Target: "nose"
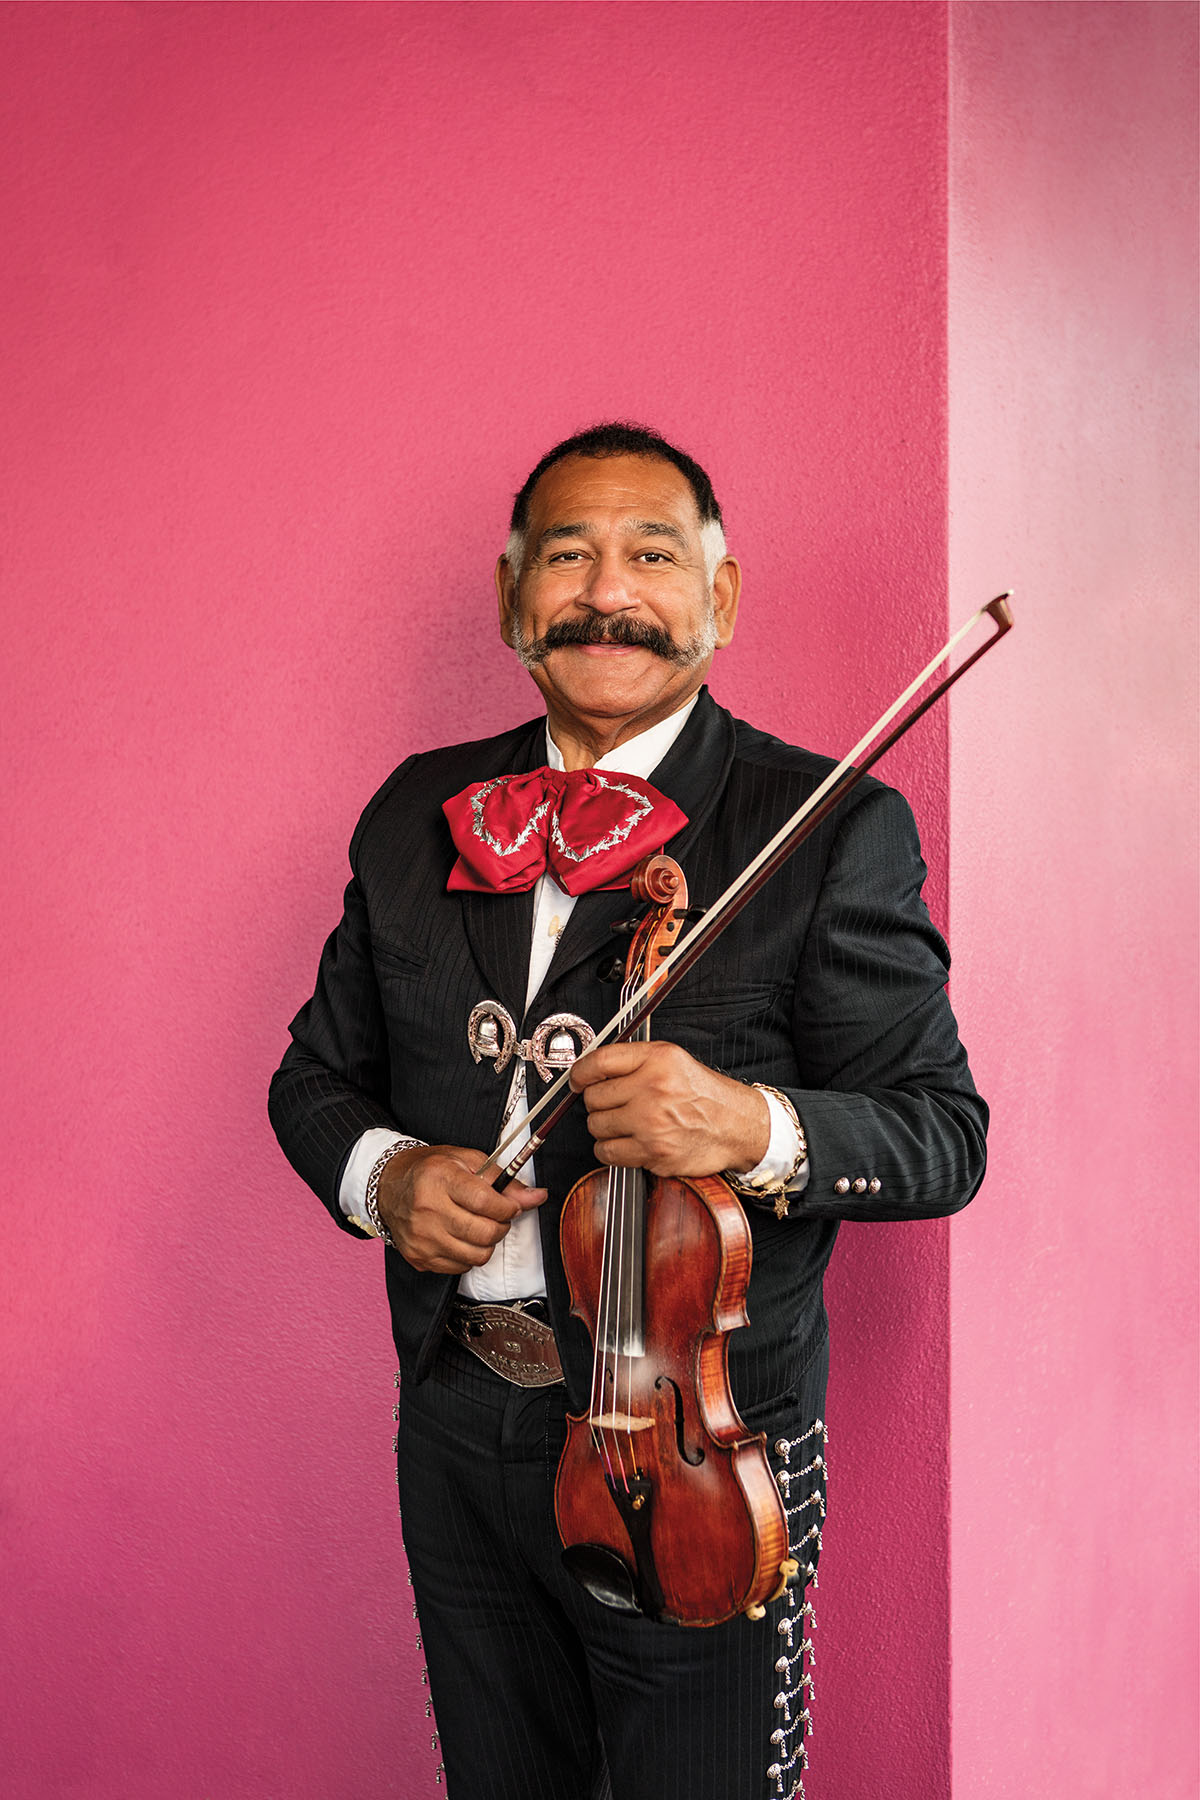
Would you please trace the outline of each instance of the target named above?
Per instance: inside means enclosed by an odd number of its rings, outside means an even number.
[[[599,555],[591,565],[580,599],[585,606],[606,616],[633,609],[639,605],[639,599],[632,590],[628,569],[622,557],[615,553]]]

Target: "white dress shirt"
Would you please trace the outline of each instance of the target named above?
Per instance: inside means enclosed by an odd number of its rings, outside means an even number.
[[[518,1216],[485,1265],[470,1270],[460,1278],[459,1290],[465,1299],[500,1302],[546,1294],[537,1208]],[[547,872],[536,883],[526,1008],[540,988],[575,902]],[[681,733],[699,696],[695,695],[671,716],[632,738],[597,761],[595,769],[648,779]],[[372,1166],[402,1134],[376,1127],[360,1136],[347,1162],[339,1191],[340,1210],[361,1229],[367,1229],[363,1200]],[[746,1178],[779,1182],[795,1164],[799,1146],[795,1127],[786,1110],[771,1093],[764,1094],[770,1114],[770,1141],[764,1158]],[[525,1066],[518,1062],[509,1099],[516,1097],[508,1133],[526,1116]],[[547,766],[560,770],[566,765],[546,723]],[[808,1177],[806,1163],[788,1185],[793,1194],[802,1190]],[[536,1186],[533,1159],[523,1169],[521,1179]],[[512,1156],[528,1136],[528,1131],[510,1148]]]

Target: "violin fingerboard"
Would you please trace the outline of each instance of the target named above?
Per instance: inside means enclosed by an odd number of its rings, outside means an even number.
[[[643,1170],[632,1168],[617,1168],[610,1172],[601,1283],[601,1302],[598,1321],[602,1352],[612,1355],[641,1357],[645,1352],[644,1285],[644,1232],[646,1183]]]

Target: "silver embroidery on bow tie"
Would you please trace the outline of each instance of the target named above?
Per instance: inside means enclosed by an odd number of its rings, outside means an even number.
[[[571,849],[562,837],[558,813],[554,813],[551,822],[551,839],[562,856],[573,862],[582,862],[589,855],[608,851],[626,840],[632,832],[653,809],[652,803],[642,795],[619,782],[597,775],[596,780],[606,789],[623,794],[634,803],[634,809],[625,820],[614,826],[606,836],[580,850]]]
[[[550,809],[551,803],[547,797],[534,810],[522,831],[507,845],[501,842],[483,823],[483,807],[488,796],[509,778],[500,777],[484,784],[471,799],[473,822],[472,828],[476,836],[483,840],[496,855],[507,856],[516,853],[537,833],[542,820]]]
[[[578,850],[568,845],[562,835],[557,811],[548,797],[535,808],[524,828],[506,845],[484,823],[484,805],[491,793],[509,778],[501,777],[486,783],[471,797],[472,831],[498,856],[510,856],[520,851],[538,831],[547,812],[551,812],[549,832],[554,846],[565,859],[576,863],[584,861],[587,856],[609,850],[624,842],[635,828],[653,809],[652,803],[642,794],[618,781],[596,774],[594,778],[601,787],[623,795],[633,802],[633,811],[599,840]]]

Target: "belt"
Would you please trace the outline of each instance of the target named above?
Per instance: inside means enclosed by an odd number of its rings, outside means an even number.
[[[544,1318],[545,1302],[539,1298],[507,1304],[473,1302],[457,1299],[452,1302],[446,1326],[448,1334],[506,1381],[529,1389],[563,1382],[563,1373],[552,1328]]]

